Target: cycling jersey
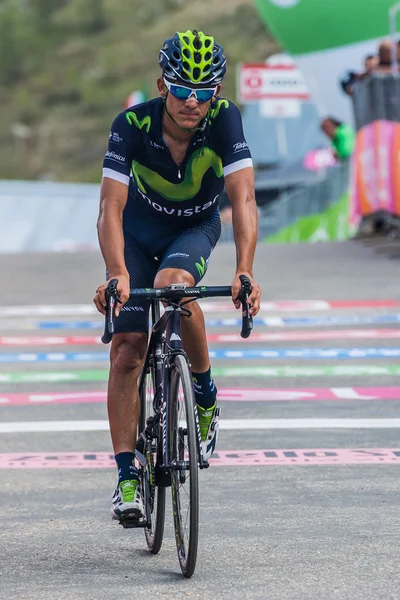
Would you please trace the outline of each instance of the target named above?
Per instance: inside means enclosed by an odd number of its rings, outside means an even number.
[[[163,139],[162,133],[163,99],[157,98],[121,112],[113,122],[103,166],[103,176],[129,185],[128,198],[123,217],[124,230],[136,237],[143,237],[142,224],[149,236],[149,225],[153,234],[159,231],[164,233],[183,230],[204,219],[208,218],[218,210],[218,200],[224,186],[224,176],[252,165],[251,155],[244,136],[240,112],[234,104],[225,99],[219,98],[211,105],[209,125],[202,131],[197,131],[191,139],[183,162],[178,167]]]

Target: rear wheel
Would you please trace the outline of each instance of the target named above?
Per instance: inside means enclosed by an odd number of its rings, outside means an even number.
[[[176,355],[171,370],[169,417],[170,433],[169,447],[171,466],[171,486],[175,536],[180,566],[183,574],[187,577],[191,577],[195,569],[197,556],[198,540],[199,512],[198,469],[197,436],[195,422],[195,402],[189,365],[184,355]]]
[[[155,485],[155,466],[159,449],[159,441],[157,437],[150,439],[147,438],[141,446],[142,450],[146,457],[146,466],[142,471],[142,490],[147,522],[145,529],[145,535],[148,547],[151,553],[156,554],[160,551],[163,539],[165,515],[165,504],[166,492],[165,487],[159,487]],[[139,435],[144,431],[154,417],[154,391],[155,381],[153,364],[153,360],[151,356],[147,370],[142,372],[139,385],[140,407]]]

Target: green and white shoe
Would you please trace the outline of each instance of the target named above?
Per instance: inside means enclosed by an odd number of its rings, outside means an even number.
[[[121,481],[114,492],[112,500],[111,514],[113,519],[130,519],[139,520],[144,518],[144,509],[140,489],[140,485],[137,479]]]
[[[212,455],[215,450],[219,431],[219,423],[220,409],[215,401],[215,404],[210,408],[206,409],[197,404],[197,409],[198,413],[201,437],[203,456],[205,460],[208,460]]]

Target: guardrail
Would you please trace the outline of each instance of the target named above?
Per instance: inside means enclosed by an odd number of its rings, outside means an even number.
[[[353,102],[357,134],[353,165],[354,171],[352,178],[354,183],[351,195],[351,224],[358,225],[366,216],[378,213],[385,213],[389,216],[400,216],[400,165],[398,159],[400,152],[400,73],[384,73],[374,72],[354,87]]]
[[[291,191],[282,193],[279,198],[266,207],[259,210],[259,239],[262,240],[277,233],[295,222],[300,218],[321,213],[338,201],[349,189],[350,163],[346,162],[324,171],[320,181],[304,186],[299,187]],[[224,224],[222,228],[221,241],[226,242],[233,242],[233,232],[231,224]]]

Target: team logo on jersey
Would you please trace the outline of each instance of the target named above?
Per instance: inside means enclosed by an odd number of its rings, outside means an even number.
[[[124,140],[123,139],[117,132],[113,132],[111,131],[109,135],[109,141],[119,144],[120,143]]]
[[[244,140],[243,142],[239,142],[234,144],[233,147],[234,153],[240,152],[246,149],[248,149],[248,145]]]
[[[125,157],[116,153],[117,152],[107,150],[105,157],[109,159],[110,160],[115,161],[121,163],[125,163],[126,159]]]

